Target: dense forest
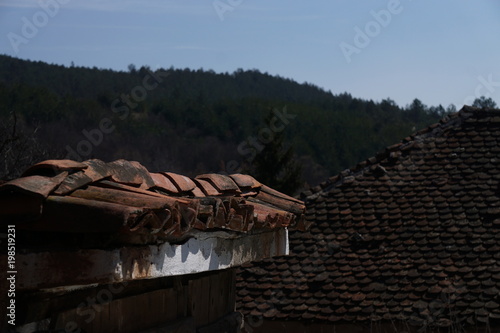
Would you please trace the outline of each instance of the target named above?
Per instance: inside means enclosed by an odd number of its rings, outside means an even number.
[[[209,70],[137,68],[131,64],[127,72],[94,68],[70,67],[22,60],[0,55],[0,152],[2,159],[0,178],[6,179],[18,176],[20,171],[28,165],[47,158],[100,159],[107,161],[122,158],[139,161],[151,170],[171,171],[191,175],[208,172],[262,171],[262,154],[268,153],[264,163],[278,164],[272,159],[275,154],[283,158],[280,162],[293,162],[293,172],[300,175],[300,186],[315,185],[326,178],[361,161],[415,131],[436,121],[445,114],[456,110],[453,105],[428,107],[416,98],[409,106],[401,107],[388,98],[379,102],[355,98],[346,92],[335,94],[308,83],[300,84],[292,80],[253,70],[237,70],[232,73],[216,73]]]

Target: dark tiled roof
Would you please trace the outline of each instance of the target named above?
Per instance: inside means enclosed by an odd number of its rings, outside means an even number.
[[[148,236],[147,241],[179,239],[184,238],[194,231],[218,229],[240,232],[248,232],[285,227],[304,230],[304,207],[303,202],[271,189],[247,175],[236,174],[228,176],[217,174],[206,174],[191,178],[173,173],[151,173],[139,163],[134,161],[119,160],[109,163],[94,159],[81,162],[66,160],[51,160],[38,163],[27,170],[22,177],[0,185],[0,219],[9,223],[17,222],[17,230],[44,231],[71,233],[111,233]]]
[[[306,194],[306,219],[313,223],[309,232],[290,234],[290,256],[271,259],[245,266],[240,270],[238,280],[238,307],[244,313],[280,320],[294,320],[338,323],[339,322],[402,321],[419,326],[473,325],[500,322],[500,111],[466,107],[459,112],[387,149],[382,153],[331,179]]]

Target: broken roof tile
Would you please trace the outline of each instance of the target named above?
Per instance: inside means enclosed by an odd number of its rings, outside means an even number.
[[[92,160],[87,160],[82,162],[82,164],[84,164],[88,167],[82,170],[85,174],[87,176],[94,181],[96,181],[111,176],[111,172],[108,167],[108,165],[104,162],[100,160],[96,159],[90,159]]]
[[[54,192],[54,194],[61,195],[66,195],[79,188],[87,185],[93,182],[91,178],[85,174],[83,170],[76,172],[69,175],[62,181]]]
[[[149,188],[154,186],[154,182],[146,168],[139,163],[135,161],[129,161],[121,159],[106,164],[111,175],[111,179],[115,182],[135,186],[141,186],[143,183],[149,186]]]
[[[0,185],[0,217],[10,221],[32,221],[28,224],[20,224],[19,229],[27,232],[94,233],[105,233],[116,234],[112,239],[117,242],[146,243],[162,240],[180,240],[190,236],[194,230],[222,229],[240,232],[259,229],[263,230],[284,227],[304,227],[297,222],[302,221],[305,207],[298,201],[266,187],[266,191],[273,194],[255,199],[264,187],[250,176],[239,175],[235,178],[245,186],[242,191],[236,182],[226,175],[206,174],[194,179],[173,173],[150,173],[139,162],[120,160],[109,163],[94,159],[82,162],[61,161],[45,161],[30,169],[29,173],[39,172],[46,175],[29,175]]]

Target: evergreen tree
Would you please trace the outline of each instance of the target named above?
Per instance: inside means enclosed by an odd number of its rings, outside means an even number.
[[[419,99],[415,98],[408,108],[407,107],[410,119],[415,122],[419,122],[421,120],[421,116],[425,113],[427,108]]]
[[[47,150],[47,158],[66,157],[69,147],[74,150],[82,140],[89,140],[85,134],[97,129],[103,119],[110,119],[114,130],[102,138],[83,159],[93,157],[109,161],[120,158],[137,160],[153,171],[173,171],[190,175],[219,171],[219,161],[238,158],[239,145],[244,138],[255,135],[270,105],[288,105],[301,120],[288,123],[285,130],[293,134],[295,158],[300,160],[304,182],[314,186],[326,178],[367,158],[411,133],[437,121],[442,113],[442,107],[427,107],[419,99],[403,109],[390,99],[377,102],[363,100],[346,93],[335,95],[311,84],[300,84],[292,80],[253,70],[238,70],[233,73],[218,74],[211,71],[172,68],[156,70],[154,75],[144,66],[129,65],[129,71],[116,71],[78,67],[67,67],[23,60],[0,55],[0,148],[3,141],[12,139],[12,112],[18,115],[18,134],[24,133],[27,140],[16,140],[8,150],[0,149],[0,157],[5,161],[11,159],[6,152],[24,153],[30,151],[20,142],[29,142],[28,147],[35,147],[34,140]],[[294,166],[280,167],[287,164],[276,157],[282,155],[293,161],[294,155],[282,133],[272,133],[273,142],[266,146],[267,139],[260,140],[259,149],[246,148],[254,155],[269,145],[256,162],[262,159],[263,182],[272,185],[279,181],[287,186],[300,182],[299,172],[294,172]],[[7,168],[0,163],[0,171]],[[456,109],[448,107],[446,113]],[[286,179],[287,174],[297,175]],[[275,162],[265,162],[272,157]],[[294,189],[285,189],[289,194]],[[147,90],[147,96],[140,91]]]
[[[474,101],[472,106],[474,107],[483,108],[496,108],[497,106],[495,102],[491,97],[486,98],[485,96],[481,96],[480,98],[476,98]]]
[[[284,129],[277,132],[273,132],[272,140],[265,144],[263,149],[257,154],[252,162],[251,169],[251,173],[261,182],[279,191],[292,195],[298,190],[301,185],[302,181],[301,177],[302,169],[301,165],[295,160],[295,156],[293,147],[285,145]],[[270,129],[275,128],[272,124],[275,115],[271,110],[264,119],[265,128]]]
[[[446,113],[449,114],[457,112],[457,109],[455,105],[454,104],[450,104],[446,109]]]

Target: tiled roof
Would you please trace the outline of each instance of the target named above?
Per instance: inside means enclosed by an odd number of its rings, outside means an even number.
[[[146,242],[160,240],[178,240],[184,238],[194,231],[221,229],[243,233],[285,227],[304,230],[304,206],[302,202],[265,186],[248,175],[236,174],[228,176],[219,174],[205,174],[192,178],[169,172],[151,173],[139,163],[134,161],[119,160],[109,163],[94,159],[81,162],[66,160],[48,160],[32,166],[19,178],[0,185],[0,219],[9,223],[17,222],[17,230],[44,231],[71,233],[104,233],[145,236]]]
[[[308,232],[290,234],[290,256],[275,258],[247,265],[240,269],[238,280],[238,307],[244,314],[262,316],[271,320],[294,320],[330,323],[354,322],[365,323],[401,320],[412,325],[430,327],[493,324],[498,325],[500,318],[500,110],[465,108],[461,111],[387,149],[378,155],[332,178],[306,194],[306,219],[313,224]]]

